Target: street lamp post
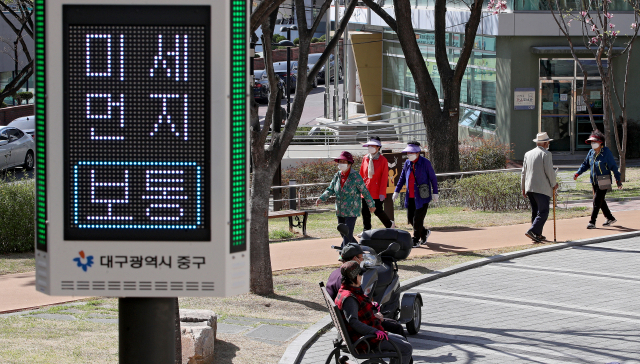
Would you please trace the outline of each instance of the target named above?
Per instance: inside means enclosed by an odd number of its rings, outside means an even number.
[[[293,25],[289,27],[281,27],[280,30],[281,32],[286,31],[287,33],[287,39],[280,42],[281,44],[279,44],[287,47],[287,70],[286,87],[287,109],[287,119],[290,113],[290,89],[291,67],[290,63],[291,61],[291,49],[294,45],[292,41],[290,40],[291,36],[291,30],[296,30],[298,29],[296,25]],[[286,45],[282,44],[287,42]]]

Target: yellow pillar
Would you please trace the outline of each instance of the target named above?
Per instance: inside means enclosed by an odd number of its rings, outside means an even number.
[[[382,99],[382,33],[358,32],[349,32],[350,36],[362,94],[362,98],[367,116],[381,113]],[[377,118],[369,118],[371,120]]]

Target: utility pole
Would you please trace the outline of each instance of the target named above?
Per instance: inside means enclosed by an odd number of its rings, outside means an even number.
[[[334,85],[333,108],[334,106],[333,115],[333,120],[338,121],[339,95],[339,73],[338,75],[340,61],[339,56],[339,44],[337,44],[335,48],[334,61]],[[335,0],[335,16],[334,25],[335,23],[334,32],[334,38],[337,34],[337,28],[339,20],[339,4],[338,0]]]
[[[328,57],[325,64],[325,73],[324,82],[325,86],[324,97],[324,118],[328,119],[330,116],[330,95],[329,91],[330,79],[330,57]],[[330,37],[331,21],[330,11],[326,11],[325,16],[325,22],[326,26],[325,29],[325,43],[327,49],[330,41]]]
[[[348,99],[349,91],[348,93],[349,73],[349,54],[348,50],[347,45],[349,39],[348,32],[348,23],[345,28],[343,40],[343,56],[345,60],[343,68],[343,91],[342,114],[342,118],[347,124],[348,114]]]

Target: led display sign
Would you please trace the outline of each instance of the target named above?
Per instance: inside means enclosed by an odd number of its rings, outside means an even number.
[[[94,0],[34,0],[36,132],[36,290],[50,295],[132,297],[227,296],[245,293],[249,290],[248,147],[248,0],[112,0],[100,3]]]
[[[65,97],[65,167],[66,239],[135,240],[205,240],[209,239],[208,212],[209,141],[210,115],[209,105],[208,42],[209,25],[206,11],[192,8],[180,19],[180,7],[153,7],[134,9],[124,6],[64,6],[66,56],[64,88]],[[129,24],[104,25],[105,11],[124,13],[133,11],[137,14]],[[163,18],[169,21],[167,25],[142,25],[162,23]],[[192,25],[176,25],[175,17],[180,20],[179,24],[192,23]]]

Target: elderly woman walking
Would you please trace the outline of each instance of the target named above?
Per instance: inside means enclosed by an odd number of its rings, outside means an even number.
[[[334,176],[329,186],[317,200],[316,205],[321,201],[325,201],[332,195],[336,195],[336,212],[338,223],[342,223],[347,225],[349,229],[349,234],[343,237],[342,248],[351,242],[357,242],[353,236],[354,229],[357,218],[360,214],[361,206],[361,195],[369,208],[369,212],[374,213],[376,209],[374,201],[359,173],[351,168],[354,162],[352,154],[344,150],[334,161],[338,163],[339,170]]]
[[[374,200],[376,209],[375,214],[384,226],[386,228],[395,228],[394,222],[390,220],[384,209],[383,203],[386,197],[389,176],[388,175],[389,168],[387,159],[383,156],[380,150],[382,145],[379,137],[374,136],[362,147],[367,147],[369,153],[364,156],[360,169],[360,175],[363,179],[368,190]],[[363,198],[362,218],[363,222],[363,232],[372,229],[371,216],[368,209],[364,205],[365,202]],[[363,234],[358,234],[359,238]]]
[[[426,216],[429,204],[432,201],[437,202],[439,197],[437,179],[431,163],[427,158],[420,156],[421,149],[419,142],[410,142],[402,152],[407,154],[408,160],[404,163],[403,168],[393,195],[393,199],[396,200],[403,186],[407,186],[405,197],[405,206],[408,210],[408,223],[413,226],[413,241],[415,247],[426,243],[431,231],[424,227],[424,220]]]
[[[610,149],[604,145],[605,137],[600,131],[595,130],[585,142],[592,147],[582,164],[574,176],[574,180],[588,169],[590,169],[590,181],[592,185],[593,193],[593,208],[590,220],[587,229],[596,229],[595,222],[601,209],[607,221],[602,226],[610,226],[617,221],[612,214],[605,200],[606,192],[611,189],[611,173],[613,172],[617,185],[618,189],[622,189],[621,175],[613,155]]]

